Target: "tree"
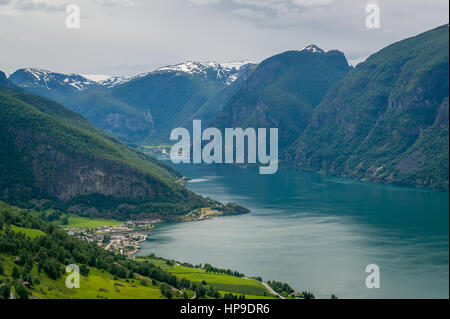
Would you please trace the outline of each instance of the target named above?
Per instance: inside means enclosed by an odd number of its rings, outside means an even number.
[[[181,279],[179,284],[180,288],[183,288],[188,289],[191,285],[190,281],[188,279],[184,278]]]
[[[4,268],[3,264],[0,263],[0,275],[3,275],[4,273]]]
[[[7,283],[3,283],[5,284],[0,285],[0,299],[8,299],[10,298],[11,290],[11,286],[9,282]]]
[[[33,284],[33,282],[32,277],[30,272],[24,271],[22,274],[22,280],[23,282],[27,282],[31,284],[32,286]]]
[[[205,287],[201,286],[197,288],[196,292],[197,296],[201,298],[204,297],[205,297],[207,291]]]
[[[174,264],[174,262],[173,261],[167,260],[166,263],[168,266],[173,266]]]
[[[315,297],[312,293],[304,291],[302,294],[304,299],[315,299]]]
[[[15,286],[16,298],[19,299],[29,299],[30,293],[26,287],[21,283],[20,282],[16,282]]]
[[[28,253],[26,252],[22,252],[19,256],[18,261],[17,259],[16,263],[21,266],[25,266],[31,269],[33,265],[33,260],[32,256]]]
[[[14,266],[12,270],[12,274],[11,275],[13,279],[19,279],[20,277],[20,273],[17,267]]]
[[[52,258],[50,258],[40,262],[41,266],[42,269],[54,280],[58,279],[60,277],[61,273],[61,268],[59,263],[56,259]]]
[[[160,288],[162,295],[163,295],[169,299],[173,298],[172,289],[168,284],[165,283],[161,283]]]
[[[64,216],[61,221],[62,226],[63,225],[67,225],[69,224],[69,220],[67,216]]]
[[[83,264],[80,267],[80,272],[83,276],[87,277],[89,274],[90,268],[87,266]]]

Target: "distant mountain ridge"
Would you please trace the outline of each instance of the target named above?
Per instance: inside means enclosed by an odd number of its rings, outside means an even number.
[[[209,103],[210,100],[219,101],[237,86],[241,78],[245,78],[255,66],[249,62],[215,63],[184,62],[180,64],[164,67],[148,73],[144,73],[136,76],[118,77],[81,75],[75,74],[67,75],[39,69],[19,69],[8,78],[14,84],[30,92],[56,101],[84,116],[92,123],[98,127],[118,137],[123,141],[130,144],[150,144],[167,143],[172,129],[185,124],[186,119],[197,116],[206,121],[210,120],[217,112],[217,103]]]
[[[32,89],[33,88],[44,87],[48,89],[59,89],[64,86],[78,90],[85,90],[96,87],[105,87],[110,88],[141,78],[145,77],[153,73],[174,72],[178,72],[195,75],[200,75],[206,78],[210,78],[223,81],[225,84],[230,85],[238,78],[239,72],[242,68],[256,63],[248,61],[223,63],[211,62],[201,63],[203,62],[186,61],[188,62],[162,67],[153,71],[131,76],[117,76],[101,75],[77,74],[73,73],[69,74],[65,74],[37,68],[26,68],[17,70],[8,77],[9,80],[19,86]]]
[[[355,62],[356,67],[351,66],[343,53],[336,50],[326,51],[313,44],[298,50],[287,51],[268,58],[258,65],[244,62],[226,64],[189,62],[166,67],[135,77],[116,78],[91,76],[84,82],[75,76],[64,83],[62,88],[54,88],[31,73],[24,82],[17,74],[9,77],[12,82],[26,90],[57,101],[88,118],[90,122],[132,145],[151,145],[168,143],[170,131],[177,127],[190,128],[194,119],[202,119],[204,126],[223,128],[229,127],[279,128],[280,161],[298,169],[370,181],[448,190],[448,82],[448,24],[419,35],[393,44],[368,57]]]
[[[171,66],[162,67],[153,72],[182,72],[186,73],[191,74],[201,75],[207,78],[211,77],[212,79],[219,80],[228,85],[230,85],[235,82],[240,75],[241,68],[245,68],[250,65],[254,65],[256,64],[250,61],[234,62],[226,63],[208,62],[204,63],[189,61],[184,63]]]

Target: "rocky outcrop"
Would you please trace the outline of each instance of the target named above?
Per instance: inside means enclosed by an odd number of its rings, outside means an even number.
[[[120,198],[130,198],[135,199],[143,197],[152,198],[164,197],[167,189],[157,182],[157,180],[132,167],[113,161],[106,159],[97,159],[93,158],[89,160],[76,155],[70,156],[59,151],[48,145],[39,145],[35,151],[31,153],[33,157],[33,171],[40,185],[39,190],[39,195],[55,197],[63,201],[67,201],[81,195],[98,194]]]

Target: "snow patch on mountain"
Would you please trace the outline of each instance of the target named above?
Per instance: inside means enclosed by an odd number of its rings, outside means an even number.
[[[214,76],[219,80],[223,80],[227,85],[231,85],[238,78],[240,70],[244,67],[254,62],[249,61],[230,62],[226,63],[209,62],[201,63],[202,62],[187,61],[187,62],[179,64],[167,66],[158,69],[154,72],[181,72],[194,75],[200,75],[205,77]]]
[[[94,81],[92,82],[100,83],[108,80],[112,78],[114,78],[113,77],[109,75],[99,74],[79,74],[89,80]]]
[[[125,83],[137,78],[147,75],[149,73],[145,73],[145,74],[134,76],[121,76],[99,75],[89,75],[83,74],[82,76],[91,80],[98,84],[98,85],[103,86],[109,88]]]
[[[132,76],[113,76],[102,74],[67,74],[57,73],[42,69],[36,68],[30,68],[18,70],[11,75],[13,82],[23,87],[45,87],[49,89],[55,89],[64,86],[74,88],[81,91],[89,88],[98,87],[112,88],[119,85],[156,73],[163,72],[179,72],[211,78],[222,81],[228,85],[230,85],[236,81],[243,67],[247,66],[255,63],[247,61],[223,63],[209,62],[204,63],[189,61],[184,63],[160,68],[154,71]]]
[[[308,51],[314,53],[324,53],[326,52],[317,46],[313,44],[312,44],[310,45],[309,45],[298,51]]]
[[[17,77],[20,77],[20,86],[24,87],[43,86],[49,89],[57,88],[61,86],[70,86],[78,90],[84,90],[93,85],[97,83],[77,74],[69,74],[55,73],[47,70],[36,68],[27,68],[25,69],[19,70],[12,74],[10,78],[13,82],[17,82]]]

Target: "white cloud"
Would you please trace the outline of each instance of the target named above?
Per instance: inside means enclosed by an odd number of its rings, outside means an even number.
[[[292,2],[296,5],[306,7],[318,6],[322,5],[326,5],[331,3],[335,0],[295,0]]]
[[[0,14],[11,15],[17,15],[21,11],[29,11],[33,10],[48,11],[55,11],[64,10],[67,4],[73,3],[73,0],[0,0]],[[95,0],[91,1],[87,0],[82,0],[77,2],[82,2],[86,5],[91,3],[99,6],[123,6],[128,7],[133,6],[136,4],[134,0]]]
[[[165,65],[176,64],[187,60],[204,61],[262,60],[276,53],[299,48],[314,43],[325,50],[340,49],[351,60],[366,56],[396,41],[412,36],[448,22],[448,0],[380,0],[382,27],[376,31],[365,27],[366,12],[365,5],[373,0],[186,0],[35,0],[0,0],[0,14],[9,16],[0,16],[0,38],[2,45],[0,52],[1,70],[10,73],[21,67],[39,67],[65,73],[105,74],[124,75],[146,72]],[[68,31],[65,25],[65,12],[57,7],[67,3],[79,3],[83,15],[81,28],[75,32]]]
[[[245,19],[256,20],[262,20],[268,17],[282,17],[287,16],[310,9],[310,8],[328,5],[336,0],[187,0],[190,2],[199,5],[220,5],[220,10],[232,12],[237,16]]]
[[[295,6],[300,7],[311,7],[325,5],[332,3],[335,0],[222,0],[187,0],[190,2],[201,5],[213,4],[226,3],[233,3],[238,6],[263,8],[274,9],[280,9],[291,8]],[[240,11],[240,8],[236,9]]]
[[[136,4],[134,0],[95,0],[94,3],[98,5],[105,6],[123,6],[128,7],[135,6]]]
[[[200,5],[204,5],[217,4],[221,2],[221,0],[187,0],[195,4]]]
[[[17,10],[32,10],[36,9],[49,10],[53,10],[62,8],[69,2],[66,0],[12,0],[8,2],[11,6]]]

